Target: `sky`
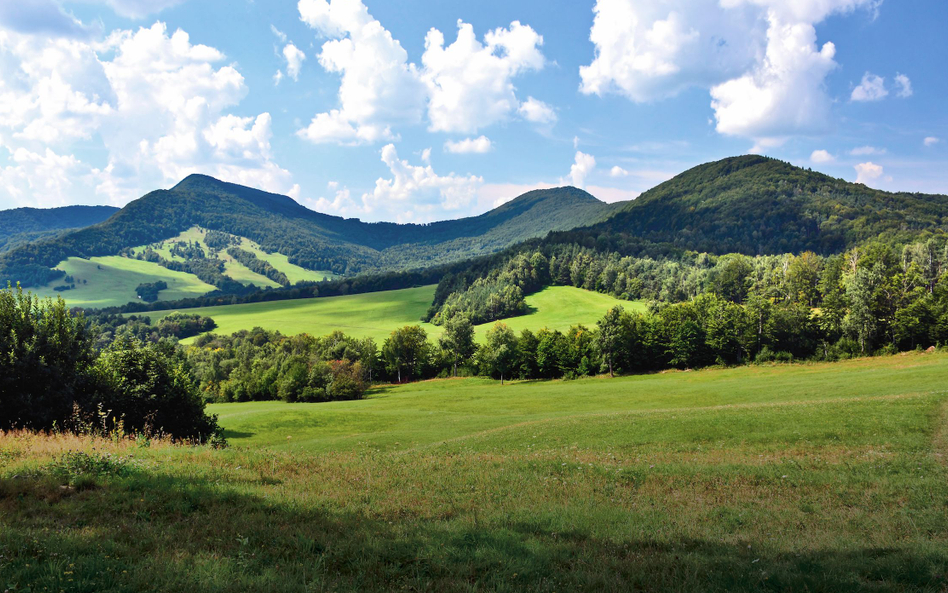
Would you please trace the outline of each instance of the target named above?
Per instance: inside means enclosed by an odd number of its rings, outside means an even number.
[[[313,0],[285,1],[241,0],[0,0],[0,208],[126,203],[196,172],[287,195],[313,210],[371,221],[426,222],[480,214],[530,189],[567,185],[582,187],[603,201],[629,200],[692,166],[730,156],[756,152],[883,190],[948,193],[948,77],[944,76],[948,47],[948,3],[943,0],[509,0]]]

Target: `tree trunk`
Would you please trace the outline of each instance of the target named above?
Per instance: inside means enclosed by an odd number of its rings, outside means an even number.
[[[401,381],[401,372],[400,367],[401,366],[397,367],[397,372],[398,382],[400,385]]]
[[[610,377],[614,379],[613,364],[612,355],[610,355],[609,358],[609,369]]]

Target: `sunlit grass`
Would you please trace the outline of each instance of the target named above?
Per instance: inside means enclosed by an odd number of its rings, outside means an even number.
[[[236,404],[216,407],[233,447],[223,450],[60,436],[0,435],[0,583],[10,590],[123,591],[393,591],[631,591],[943,591],[948,584],[947,355],[913,354],[828,365],[794,365],[501,386],[480,380],[438,381],[381,390],[367,400],[342,404]],[[134,459],[132,469],[66,483],[58,470],[67,451]]]

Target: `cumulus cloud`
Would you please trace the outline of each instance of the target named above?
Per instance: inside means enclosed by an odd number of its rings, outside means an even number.
[[[295,81],[297,81],[303,62],[306,58],[305,53],[297,48],[293,43],[288,43],[283,49],[283,56],[287,63],[287,75]]]
[[[520,104],[512,80],[525,72],[542,69],[546,63],[541,50],[543,38],[530,27],[515,21],[509,27],[491,30],[479,41],[471,24],[458,21],[457,39],[446,46],[442,31],[433,28],[427,33],[420,67],[410,62],[403,47],[380,22],[372,17],[361,0],[300,0],[298,7],[302,20],[328,40],[322,47],[317,59],[325,70],[341,74],[338,109],[316,115],[308,128],[300,131],[301,136],[311,141],[349,144],[393,139],[392,127],[420,123],[426,112],[430,131],[474,133],[480,129],[508,119],[523,108],[524,117],[550,117],[539,100]]]
[[[522,103],[518,109],[519,114],[526,120],[530,122],[545,125],[554,125],[558,119],[554,108],[542,101],[536,99],[531,96],[526,101]]]
[[[610,176],[616,178],[621,177],[625,177],[629,175],[628,171],[619,166],[614,166],[610,171]]]
[[[574,163],[571,167],[569,175],[570,183],[575,187],[582,189],[585,187],[585,181],[588,176],[596,166],[596,159],[592,156],[577,150]]]
[[[68,200],[89,202],[98,194],[100,199],[121,204],[151,189],[178,181],[189,173],[201,172],[282,192],[298,192],[289,173],[274,163],[270,151],[271,124],[269,113],[242,119],[228,113],[248,92],[242,76],[233,66],[219,64],[226,59],[216,48],[191,43],[189,36],[180,29],[171,34],[161,22],[135,31],[115,31],[105,39],[96,41],[25,34],[0,29],[0,144],[18,158],[4,170],[4,178],[21,181],[0,187],[0,202],[17,201],[19,188],[28,187],[35,201],[53,204]],[[97,168],[70,155],[78,141],[103,147],[108,163]],[[57,163],[70,172],[70,181],[52,188],[44,163]]]
[[[895,78],[896,83],[898,87],[897,96],[903,98],[907,98],[912,96],[914,91],[909,77],[903,74],[898,73]]]
[[[690,87],[709,88],[717,130],[723,134],[753,138],[760,149],[780,142],[782,137],[798,133],[812,133],[827,130],[831,101],[825,91],[825,79],[836,66],[833,43],[817,44],[815,25],[832,15],[875,6],[876,0],[673,0],[654,2],[647,0],[597,0],[590,38],[595,47],[595,60],[580,69],[582,93],[593,94],[619,93],[636,102],[647,102],[677,94]]]
[[[866,162],[855,165],[855,169],[857,173],[857,177],[856,182],[868,185],[877,180],[883,175],[883,167],[871,162]]]
[[[835,157],[827,151],[821,149],[819,150],[814,150],[810,157],[811,162],[818,164],[827,163],[835,161]]]
[[[425,107],[425,87],[415,66],[408,63],[407,53],[385,28],[369,14],[367,8],[358,0],[300,0],[298,7],[302,21],[328,39],[322,46],[317,60],[326,71],[340,74],[339,109],[317,114],[308,126],[297,133],[302,137],[316,143],[330,142],[353,144],[395,139],[391,125],[419,123]]]
[[[926,147],[930,147],[935,145],[939,143],[940,139],[936,137],[931,136],[924,138],[923,143]]]
[[[885,87],[885,79],[869,72],[866,72],[863,77],[861,83],[853,89],[851,96],[851,100],[860,102],[877,101],[884,98],[888,95],[888,91]]]
[[[429,89],[429,129],[436,131],[471,133],[507,118],[520,107],[513,84],[513,78],[524,72],[543,69],[545,60],[540,50],[544,39],[530,27],[514,21],[508,29],[499,28],[485,34],[483,43],[478,41],[470,24],[459,21],[456,42],[444,47],[444,34],[433,28],[426,35],[422,77]],[[549,118],[549,113],[541,113],[546,106],[535,100],[527,106],[528,113]]]
[[[476,199],[477,189],[483,182],[483,178],[474,175],[460,176],[453,173],[444,176],[438,175],[430,165],[424,166],[411,165],[408,161],[399,159],[394,145],[388,144],[381,151],[382,162],[389,168],[391,178],[377,178],[374,190],[362,196],[363,210],[377,218],[402,222],[428,222],[442,218],[453,212],[464,212]]]
[[[457,154],[470,154],[474,153],[481,154],[489,152],[492,148],[492,143],[489,138],[483,135],[477,138],[469,138],[458,141],[449,141],[445,143],[444,148],[446,152]]]

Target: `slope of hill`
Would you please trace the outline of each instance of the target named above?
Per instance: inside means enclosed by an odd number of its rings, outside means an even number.
[[[649,241],[672,243],[684,249],[722,253],[770,254],[812,250],[824,254],[842,251],[860,242],[880,236],[894,240],[916,237],[921,231],[948,231],[948,196],[883,192],[761,156],[740,156],[698,166],[644,193],[607,221],[593,226],[589,231],[596,236],[604,232],[618,233]]]
[[[68,206],[66,207],[46,209],[22,208],[0,211],[0,252],[9,250],[23,244],[52,236],[68,230],[86,227],[103,222],[120,209],[109,206]]]
[[[1,278],[22,282],[25,286],[45,284],[58,276],[47,271],[69,257],[86,258],[119,254],[121,250],[168,239],[196,226],[222,231],[252,240],[266,252],[283,254],[294,266],[343,274],[425,267],[496,251],[525,239],[542,236],[552,230],[564,230],[601,221],[617,209],[576,188],[560,188],[531,192],[478,217],[426,224],[365,223],[357,219],[346,219],[310,211],[290,198],[224,182],[206,176],[192,175],[170,190],[157,190],[129,204],[106,222],[52,239],[22,246],[0,257]]]

